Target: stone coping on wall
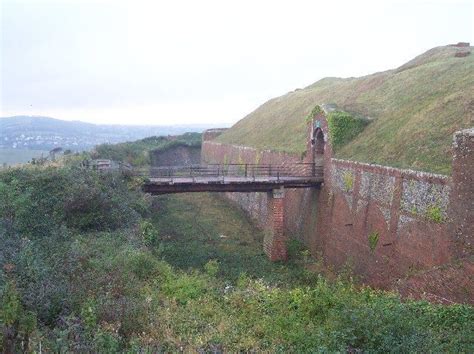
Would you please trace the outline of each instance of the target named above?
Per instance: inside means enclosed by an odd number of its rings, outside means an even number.
[[[408,169],[403,169],[376,164],[372,164],[348,160],[332,158],[331,160],[332,164],[343,167],[360,169],[369,172],[388,175],[396,177],[413,179],[418,180],[434,183],[446,185],[451,183],[451,177],[444,175]]]
[[[402,169],[383,165],[366,163],[362,162],[341,159],[331,158],[331,163],[338,166],[350,168],[357,168],[369,172],[388,175],[396,177],[407,178],[445,185],[451,183],[451,177],[444,175],[408,169]],[[250,151],[262,153],[279,154],[302,160],[297,156],[287,152],[265,149],[260,150],[256,148],[247,146],[223,143],[212,141],[205,141],[202,143],[217,146],[225,146],[235,148],[244,151]]]

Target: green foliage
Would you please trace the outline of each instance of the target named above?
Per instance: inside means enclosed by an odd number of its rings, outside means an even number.
[[[197,273],[191,274],[179,274],[179,273],[168,279],[162,286],[163,293],[179,303],[180,304],[185,305],[188,301],[195,300],[199,298],[205,294],[208,287],[207,281],[201,276]]]
[[[128,182],[130,177],[124,175],[111,173],[101,174],[76,168],[40,168],[13,169],[0,171],[0,189],[6,197],[0,200],[0,220],[3,220],[3,226],[7,232],[19,234],[30,237],[40,237],[51,234],[63,226],[82,231],[99,230],[112,230],[122,227],[126,227],[137,221],[140,213],[144,212],[143,204],[147,204],[139,190],[129,190]]]
[[[32,351],[57,352],[168,352],[185,351],[339,352],[348,351],[375,352],[473,352],[474,346],[472,339],[473,307],[465,305],[441,306],[422,302],[402,301],[395,295],[356,286],[349,280],[334,276],[334,282],[307,270],[312,264],[307,250],[297,241],[290,242],[291,259],[288,264],[271,264],[261,250],[263,233],[254,228],[244,213],[207,194],[187,195],[157,198],[158,211],[147,221],[135,209],[133,199],[141,200],[140,194],[130,188],[130,180],[117,176],[74,176],[83,194],[94,195],[96,189],[113,199],[116,188],[124,197],[113,202],[127,206],[120,214],[122,221],[114,227],[103,227],[98,231],[88,227],[77,227],[70,219],[81,218],[98,210],[106,214],[105,220],[117,220],[106,210],[111,204],[102,204],[101,198],[88,198],[81,211],[65,215],[57,205],[79,204],[79,196],[67,170],[36,169],[0,172],[1,187],[5,197],[0,199],[2,216],[0,245],[2,262],[14,265],[7,273],[0,273],[0,332],[14,334],[12,352]],[[34,230],[25,236],[26,225],[31,225]],[[42,227],[36,229],[30,212]]]
[[[344,187],[346,192],[350,192],[353,188],[354,181],[354,177],[352,173],[347,171],[343,173],[343,179]]]
[[[327,117],[330,138],[333,149],[336,151],[344,145],[349,142],[362,132],[368,123],[368,120],[357,118],[346,112],[335,111],[329,113]]]
[[[21,302],[21,294],[18,290],[14,281],[10,279],[6,281],[0,294],[0,333],[4,334],[0,339],[0,347],[4,346],[5,352],[11,352],[15,349],[11,346],[12,340],[15,347],[15,339],[19,342],[23,343],[22,348],[24,351],[28,350],[29,342],[29,337],[36,329],[37,323],[36,314],[32,311],[26,310]]]
[[[148,280],[160,276],[168,276],[167,268],[163,266],[157,258],[151,254],[137,251],[128,252],[122,256],[126,257],[125,260],[125,267],[133,273],[138,279],[143,280]]]
[[[101,330],[98,330],[94,338],[95,351],[99,353],[115,353],[120,352],[121,345],[120,344],[120,340],[117,336],[109,332]]]
[[[442,211],[440,206],[438,205],[432,205],[426,209],[426,217],[430,220],[431,220],[437,223],[441,223],[444,222],[444,219]]]
[[[147,246],[152,247],[156,246],[158,242],[158,232],[155,227],[150,221],[146,220],[141,220],[139,224],[139,233],[143,240],[143,241]]]
[[[80,314],[83,321],[85,327],[88,331],[92,331],[96,328],[97,324],[97,316],[96,303],[94,299],[88,298],[84,303],[82,306]]]
[[[375,231],[372,231],[368,236],[368,241],[371,252],[374,252],[379,240],[379,232]]]
[[[307,116],[306,118],[306,122],[311,122],[314,117],[320,114],[324,113],[322,109],[319,105],[316,105]]]
[[[186,146],[197,147],[201,146],[201,133],[187,133],[171,138],[163,136],[156,137],[156,136],[136,141],[117,144],[103,144],[96,146],[94,153],[92,155],[93,158],[108,159],[125,162],[130,164],[133,166],[143,166],[151,164],[149,153],[152,150],[164,150],[178,146]]]
[[[14,282],[10,280],[6,284],[1,294],[1,298],[0,317],[1,323],[7,326],[11,326],[15,324],[20,319],[22,308],[19,295]]]
[[[211,277],[215,277],[219,271],[219,264],[217,260],[210,260],[204,265],[204,269],[206,273],[207,274]]]

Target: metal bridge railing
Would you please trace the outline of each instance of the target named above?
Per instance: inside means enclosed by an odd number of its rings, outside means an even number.
[[[323,174],[323,167],[312,163],[293,163],[289,164],[214,164],[202,165],[180,166],[170,166],[154,167],[142,169],[134,169],[133,173],[140,176],[151,178],[169,179],[182,178],[191,178],[194,180],[197,178],[217,178],[222,177],[245,178],[254,180],[257,178],[275,178],[278,180],[286,178],[322,178]]]

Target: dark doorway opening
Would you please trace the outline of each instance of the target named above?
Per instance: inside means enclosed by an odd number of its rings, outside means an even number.
[[[314,130],[313,135],[313,150],[315,155],[320,155],[324,154],[324,149],[325,145],[324,138],[324,134],[321,128],[320,129],[319,127]]]

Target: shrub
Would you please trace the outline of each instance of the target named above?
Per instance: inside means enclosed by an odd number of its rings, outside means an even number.
[[[184,305],[190,300],[197,299],[205,293],[207,288],[207,284],[205,280],[201,277],[196,274],[190,274],[183,273],[174,276],[170,278],[163,284],[162,289],[165,294],[170,297],[174,299],[179,303]]]
[[[145,220],[141,220],[139,224],[139,232],[140,236],[145,244],[146,245],[150,247],[153,247],[157,245],[158,239],[158,232],[154,226],[150,221]]]
[[[368,120],[354,117],[350,114],[346,112],[336,111],[329,113],[327,117],[329,132],[330,139],[333,149],[336,150],[346,144],[357,136],[361,132],[362,132],[369,122]]]
[[[441,208],[439,205],[433,205],[429,207],[428,207],[426,211],[426,216],[428,219],[433,221],[437,223],[441,223],[445,220],[444,219]]]
[[[219,271],[219,264],[217,260],[210,260],[204,265],[204,269],[207,275],[208,275],[211,277],[215,277]]]
[[[3,227],[12,232],[30,237],[40,237],[51,234],[63,225],[83,231],[98,230],[112,230],[122,227],[127,227],[138,221],[139,213],[144,212],[145,199],[139,191],[129,189],[127,177],[120,174],[101,174],[76,168],[49,168],[33,168],[13,169],[0,172],[0,189],[8,197],[0,199],[0,220],[3,220]]]

